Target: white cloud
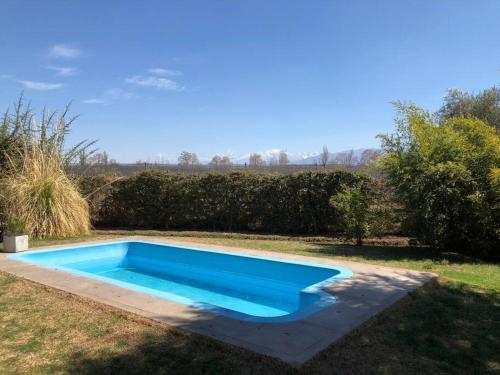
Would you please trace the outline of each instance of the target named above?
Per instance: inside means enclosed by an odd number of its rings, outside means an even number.
[[[109,97],[116,100],[117,99],[134,99],[138,97],[138,96],[131,92],[124,90],[115,88],[107,91],[106,94]]]
[[[89,98],[91,99],[87,99],[83,100],[83,103],[90,104],[106,104],[106,101],[104,99],[100,98]]]
[[[184,88],[176,82],[170,79],[151,76],[146,76],[136,75],[132,77],[124,80],[128,83],[148,87],[153,87],[164,90],[175,91],[180,91]]]
[[[58,89],[64,86],[63,84],[59,83],[51,83],[43,82],[31,81],[19,80],[21,81],[17,81],[22,84],[25,88],[30,89],[42,91],[53,90]]]
[[[101,104],[106,105],[110,104],[115,101],[120,100],[128,100],[138,98],[138,96],[131,92],[120,89],[114,88],[109,90],[108,90],[102,95],[98,97],[92,98],[87,99],[83,100],[83,103],[90,104]]]
[[[182,75],[182,72],[176,70],[172,70],[161,68],[152,68],[148,70],[148,72],[154,75],[161,76],[169,77],[174,76],[178,76]]]
[[[63,67],[49,66],[45,68],[51,70],[55,71],[55,74],[58,76],[66,77],[75,75],[77,73],[77,69],[72,67]]]
[[[54,58],[65,59],[74,59],[79,57],[82,55],[82,51],[70,45],[66,44],[58,44],[51,46],[49,50],[49,56]]]

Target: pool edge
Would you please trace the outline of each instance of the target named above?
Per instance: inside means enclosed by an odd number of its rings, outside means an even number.
[[[216,315],[220,314],[229,318],[241,321],[266,324],[273,323],[286,323],[301,320],[337,302],[335,296],[328,292],[326,288],[342,280],[352,277],[354,273],[349,268],[307,261],[295,261],[277,258],[254,255],[240,254],[229,251],[217,250],[204,247],[196,247],[185,245],[181,245],[171,242],[159,242],[136,239],[131,240],[121,239],[119,240],[110,240],[94,243],[73,245],[69,244],[43,249],[31,249],[27,251],[7,255],[7,259],[18,261],[51,270],[55,270],[111,284],[115,286],[175,302]],[[23,258],[32,254],[60,251],[117,244],[129,244],[136,243],[158,245],[168,247],[173,247],[193,251],[197,251],[258,259],[266,261],[277,262],[332,269],[340,272],[338,274],[314,284],[308,286],[300,292],[319,296],[318,301],[304,308],[286,315],[273,317],[262,317],[251,315],[214,305],[193,300],[187,297],[179,296],[169,298],[161,295],[170,293],[156,293],[153,289],[124,281],[117,280],[92,273],[58,265],[49,265],[28,260]]]

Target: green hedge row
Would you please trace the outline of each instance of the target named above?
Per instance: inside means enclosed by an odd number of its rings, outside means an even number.
[[[332,171],[304,172],[290,175],[238,172],[226,174],[214,173],[195,175],[177,174],[151,170],[113,183],[97,194],[99,198],[90,199],[93,219],[96,225],[111,227],[135,227],[163,229],[183,228],[219,230],[247,230],[267,232],[281,232],[312,233],[336,229],[335,212],[329,204],[329,198],[340,190],[342,183],[351,186],[366,182],[366,178],[346,171]],[[86,177],[81,180],[83,194],[88,194],[98,186],[108,182],[104,177]]]

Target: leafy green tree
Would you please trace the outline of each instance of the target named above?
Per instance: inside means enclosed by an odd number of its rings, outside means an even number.
[[[396,130],[394,134],[380,136],[384,153],[382,165],[390,183],[394,188],[396,198],[403,208],[404,228],[424,243],[436,247],[445,248],[482,255],[499,255],[500,243],[500,212],[499,208],[500,192],[496,181],[500,164],[500,139],[493,128],[479,119],[454,117],[446,118],[439,124],[435,123],[429,113],[415,106],[396,103],[398,114],[396,121]]]
[[[364,239],[367,235],[369,231],[369,208],[370,204],[369,195],[364,186],[343,186],[342,190],[333,196],[330,200],[330,204],[335,210],[339,219],[339,224],[343,230],[347,238],[350,239],[354,238],[357,245],[362,245]]]
[[[494,127],[497,131],[500,131],[500,88],[492,87],[481,92],[475,95],[455,89],[450,89],[447,95],[444,99],[444,103],[438,113],[441,120],[454,117],[473,117],[481,120]]]

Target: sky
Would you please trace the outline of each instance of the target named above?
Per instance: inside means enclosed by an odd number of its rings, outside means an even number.
[[[239,158],[253,152],[283,149],[295,158],[320,152],[325,143],[331,152],[351,149],[378,147],[377,134],[394,130],[392,100],[412,101],[431,111],[438,109],[448,87],[476,92],[500,83],[500,0],[379,0],[280,1],[276,0],[80,1],[49,1],[1,0],[0,8],[0,110],[8,109],[22,91],[39,113],[44,107],[55,111],[72,101],[71,114],[79,115],[69,139],[73,143],[83,139],[97,139],[99,148],[118,161],[159,160],[174,162],[181,151],[195,152],[203,161],[216,154]]]

